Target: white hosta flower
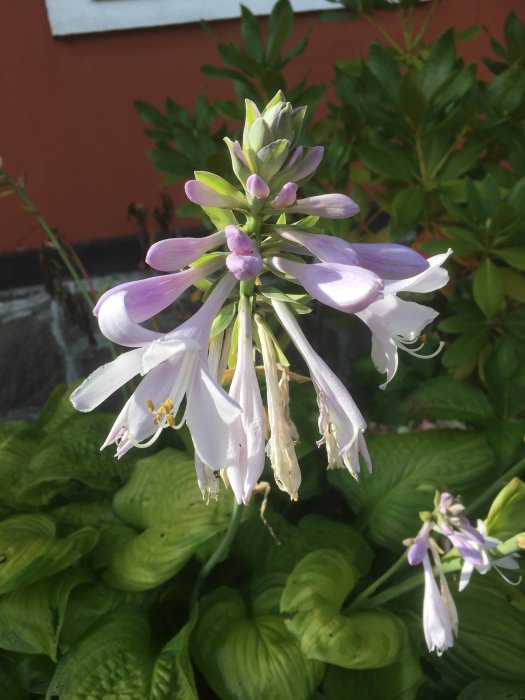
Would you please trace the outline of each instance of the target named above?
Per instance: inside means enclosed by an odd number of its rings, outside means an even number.
[[[239,503],[247,504],[264,467],[265,455],[265,428],[263,407],[253,359],[252,319],[250,304],[247,298],[241,295],[239,302],[238,329],[238,347],[237,362],[230,390],[230,397],[241,407],[242,413],[231,423],[228,451],[225,468],[226,476]]]
[[[419,355],[424,343],[414,347],[422,331],[439,313],[424,305],[400,299],[396,296],[398,292],[430,292],[442,287],[448,282],[448,272],[441,267],[452,251],[429,258],[429,267],[419,274],[407,279],[384,282],[384,298],[372,302],[364,309],[355,313],[372,331],[372,359],[378,371],[387,375],[385,383],[380,386],[384,389],[397,372],[398,360],[398,348],[416,356],[431,358],[441,351],[443,343],[431,355]]]
[[[366,428],[366,423],[355,403],[341,381],[311,347],[286,303],[272,299],[273,307],[281,323],[308,366],[313,383],[316,390],[319,409],[319,427],[322,437],[318,444],[326,444],[328,459],[328,467],[346,467],[356,479],[360,471],[359,455],[362,455],[371,471],[371,462],[363,435]]]
[[[458,620],[457,611],[440,564],[439,555],[435,556],[436,565],[438,565],[441,591],[437,585],[429,558],[428,552],[423,559],[424,577],[423,625],[425,638],[429,651],[435,651],[440,655],[454,644],[454,639],[458,631]]]
[[[262,322],[256,321],[261,345],[266,384],[268,417],[270,429],[270,435],[267,446],[267,451],[277,484],[280,489],[288,493],[292,500],[297,500],[299,487],[301,482],[301,474],[295,450],[295,444],[297,440],[297,431],[289,416],[287,384],[279,382],[277,364],[272,339]]]

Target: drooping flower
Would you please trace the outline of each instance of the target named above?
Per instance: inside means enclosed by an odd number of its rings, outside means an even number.
[[[457,611],[442,569],[439,564],[440,590],[437,585],[428,553],[423,558],[424,578],[423,624],[425,640],[430,652],[435,651],[440,655],[454,644],[454,639],[458,631],[458,622]],[[440,561],[437,555],[436,564]]]
[[[129,315],[125,303],[126,290],[113,298],[121,300],[120,307],[114,309],[114,321],[116,332],[109,334],[120,338],[121,343],[136,348],[93,372],[71,396],[72,404],[80,411],[90,411],[139,372],[144,377],[122,410],[102,447],[116,443],[118,458],[134,447],[148,446],[166,427],[177,428],[187,421],[197,454],[209,467],[218,468],[224,466],[228,444],[228,428],[241,411],[238,406],[210,375],[207,363],[207,344],[212,322],[233,287],[235,279],[227,273],[219,282],[199,311],[176,330],[165,334],[147,330],[137,324]],[[186,407],[182,417],[177,420],[180,407],[186,397]]]
[[[370,471],[371,462],[363,435],[366,428],[366,423],[353,400],[343,384],[311,347],[286,303],[273,299],[272,304],[277,316],[297,349],[307,364],[316,392],[319,409],[319,429],[322,437],[318,444],[326,444],[329,468],[345,466],[356,479],[360,471],[359,454],[363,457]]]
[[[448,279],[448,273],[441,266],[451,252],[435,256],[429,259],[429,267],[422,272],[408,279],[384,282],[384,297],[371,303],[356,314],[372,331],[372,359],[378,371],[387,375],[381,388],[385,388],[397,372],[398,360],[398,348],[418,357],[433,357],[442,349],[442,342],[435,352],[429,355],[419,355],[424,343],[413,347],[418,340],[422,331],[438,314],[435,310],[415,302],[399,299],[396,294],[403,291],[420,292],[434,291],[445,285]]]
[[[227,457],[225,464],[226,475],[238,502],[247,504],[264,467],[265,455],[265,424],[263,407],[253,359],[252,319],[250,305],[248,299],[241,295],[239,302],[238,329],[238,345],[237,362],[229,393],[231,397],[243,411],[231,424]]]

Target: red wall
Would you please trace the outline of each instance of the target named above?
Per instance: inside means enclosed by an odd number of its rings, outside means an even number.
[[[167,95],[190,108],[200,93],[210,96],[231,96],[228,82],[206,79],[198,69],[202,63],[219,63],[213,42],[197,24],[145,30],[104,33],[56,39],[51,35],[43,0],[20,0],[2,3],[0,55],[0,94],[3,100],[0,115],[0,153],[6,170],[13,176],[24,175],[28,193],[47,220],[72,242],[134,233],[135,224],[127,218],[127,207],[134,200],[152,207],[160,203],[159,176],[145,156],[151,142],[142,132],[144,125],[132,105],[136,98],[161,106]],[[311,27],[308,53],[289,68],[292,84],[305,71],[312,82],[331,82],[333,61],[362,54],[376,33],[367,22],[321,23],[316,14],[297,15],[296,32],[298,36]],[[485,24],[499,37],[506,14],[513,9],[525,20],[524,3],[513,0],[442,0],[428,35],[434,38],[451,24],[460,29],[475,24]],[[41,245],[45,237],[32,217],[23,211],[15,197],[0,198],[0,252],[11,252]],[[464,56],[471,61],[490,51],[485,35],[463,45]],[[223,38],[238,35],[238,24],[232,20],[214,24],[215,31]],[[395,13],[378,13],[377,17],[395,34],[399,34]],[[180,186],[172,189],[177,204],[182,201]],[[417,14],[422,17],[428,8],[422,5]]]

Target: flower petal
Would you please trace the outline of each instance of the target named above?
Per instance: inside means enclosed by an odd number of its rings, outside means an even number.
[[[295,212],[332,219],[344,219],[355,215],[361,210],[356,202],[349,197],[343,194],[324,194],[297,200],[295,205],[283,211]],[[293,177],[297,180],[299,178]]]
[[[374,273],[355,266],[332,263],[322,263],[306,264],[293,262],[282,258],[272,257],[269,262],[280,271],[295,276],[307,292],[326,305],[348,313],[354,313],[363,309],[379,297],[383,286],[382,281]]]
[[[111,362],[103,365],[90,374],[78,388],[74,390],[70,397],[71,402],[76,409],[83,412],[91,411],[118,389],[140,372],[142,357],[144,353],[144,348],[139,348],[124,353]]]
[[[311,252],[313,256],[326,263],[337,263],[355,266],[360,264],[358,257],[352,246],[345,241],[335,236],[330,236],[322,234],[309,234],[291,228],[284,230],[278,228],[278,233],[287,240],[300,244]]]
[[[221,245],[225,242],[225,231],[220,231],[210,235],[200,238],[187,237],[179,238],[173,238],[156,242],[149,249],[146,256],[146,263],[157,270],[165,272],[171,272],[182,269],[199,258],[203,254]]]
[[[131,347],[143,346],[163,336],[161,333],[146,329],[141,326],[130,318],[125,299],[128,291],[120,291],[107,298],[101,306],[98,312],[98,321],[101,332],[111,341],[124,346]]]
[[[429,262],[419,253],[411,248],[400,244],[380,243],[365,244],[352,244],[351,248],[356,253],[358,260],[355,264],[359,265],[374,272],[383,279],[390,280],[398,280],[413,277],[425,271],[429,266]]]
[[[423,293],[434,291],[443,287],[448,281],[448,272],[440,267],[450,255],[453,251],[450,249],[445,253],[428,258],[429,267],[419,274],[404,280],[399,280],[385,283],[385,294],[393,294],[402,291],[407,291]]]

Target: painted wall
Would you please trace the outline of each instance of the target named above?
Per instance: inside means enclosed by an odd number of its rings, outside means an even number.
[[[229,84],[204,78],[198,67],[204,63],[220,63],[212,40],[195,24],[153,29],[103,33],[56,39],[51,36],[43,1],[18,0],[1,4],[0,79],[0,155],[7,171],[13,176],[23,175],[31,198],[51,225],[56,226],[69,240],[78,242],[133,233],[136,225],[126,216],[129,203],[136,200],[154,208],[160,201],[159,175],[144,155],[151,145],[142,131],[144,124],[133,108],[133,100],[140,99],[162,106],[166,94],[190,108],[201,92],[211,97],[231,97]],[[365,53],[370,40],[379,36],[367,22],[322,24],[315,13],[297,16],[296,36],[311,28],[309,47],[304,57],[289,68],[292,83],[306,71],[311,82],[331,82],[333,61]],[[514,0],[443,0],[428,35],[435,38],[451,24],[460,29],[475,24],[486,25],[499,37],[506,14],[512,10],[525,20],[524,3]],[[45,237],[32,217],[22,210],[15,197],[0,198],[0,253],[39,247]],[[471,61],[491,52],[485,35],[463,45],[464,57]],[[223,39],[238,35],[238,24],[233,20],[215,23],[215,32]],[[388,12],[377,16],[396,34],[396,17]],[[177,204],[183,201],[181,186],[170,190]],[[418,11],[420,16],[427,10],[423,5]]]

